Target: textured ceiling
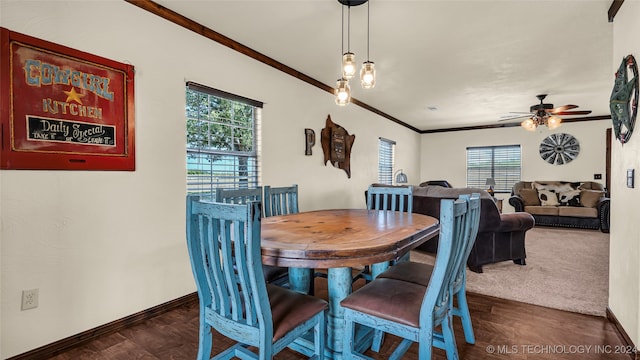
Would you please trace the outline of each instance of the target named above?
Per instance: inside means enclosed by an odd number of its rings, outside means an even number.
[[[352,96],[364,103],[420,130],[503,124],[497,121],[511,112],[528,111],[530,106],[538,102],[535,96],[542,93],[549,94],[545,102],[559,106],[567,104],[579,105],[578,110],[592,110],[591,116],[609,115],[608,104],[614,77],[612,53],[613,29],[606,16],[611,0],[462,1],[370,0],[370,60],[375,62],[378,75],[376,88],[364,91],[355,80],[351,80]],[[280,1],[156,0],[155,2],[319,81],[333,87],[338,78],[341,49],[341,6],[337,0],[316,0]],[[351,51],[355,53],[359,64],[366,60],[366,34],[367,4],[351,8]]]

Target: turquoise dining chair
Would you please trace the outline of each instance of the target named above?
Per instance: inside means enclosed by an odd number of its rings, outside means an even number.
[[[367,358],[355,350],[355,325],[360,324],[372,329],[395,335],[402,339],[389,358],[394,359],[401,359],[413,342],[418,342],[418,354],[420,360],[432,359],[432,348],[435,346],[444,348],[448,359],[457,359],[458,355],[452,325],[452,315],[450,307],[452,283],[455,276],[455,267],[466,244],[468,229],[470,225],[467,214],[468,205],[466,201],[460,199],[454,200],[441,200],[439,245],[432,275],[427,287],[401,280],[378,277],[344,299],[341,304],[344,309],[345,329],[343,337],[343,359]],[[439,325],[441,332],[435,331]]]
[[[475,338],[471,318],[466,295],[466,263],[476,238],[478,232],[481,209],[480,198],[480,193],[474,193],[470,195],[460,195],[460,199],[467,201],[469,205],[468,216],[470,225],[465,236],[467,237],[466,245],[461,256],[456,263],[456,275],[453,283],[452,293],[457,300],[457,306],[452,302],[452,314],[461,318],[466,343],[475,344]],[[403,262],[391,267],[386,271],[379,275],[379,277],[406,281],[427,287],[434,269],[434,265],[416,262]],[[374,350],[378,350],[380,344],[374,344]]]
[[[413,208],[413,186],[403,186],[399,187],[389,186],[376,186],[370,185],[367,191],[367,209],[372,210],[385,210],[402,211],[411,213]]]
[[[313,359],[324,359],[325,342],[325,312],[328,307],[327,301],[299,293],[265,282],[261,260],[261,220],[261,205],[258,201],[241,205],[202,201],[196,196],[187,196],[187,245],[200,303],[200,317],[198,359],[269,359],[300,337],[309,336],[313,339],[314,350],[306,355]],[[212,329],[237,343],[212,357]],[[257,347],[258,355],[254,352],[248,347]]]
[[[293,186],[281,187],[264,186],[264,203],[265,207],[264,212],[266,217],[290,214],[299,212],[298,205],[298,185],[296,184],[291,185]]]
[[[263,202],[263,188],[259,186],[255,188],[240,189],[230,188],[217,188],[215,191],[215,201],[220,202],[236,204],[246,204],[251,201]]]
[[[263,188],[260,186],[249,189],[240,189],[218,188],[215,191],[215,202],[238,204],[246,204],[251,201],[263,202]],[[266,282],[285,287],[289,284],[288,267],[283,267],[268,265],[263,265],[263,270]],[[260,216],[264,216],[264,213]]]
[[[265,209],[264,213],[266,217],[294,214],[299,212],[298,199],[298,185],[294,184],[290,186],[276,187],[268,185],[264,186],[264,199]],[[312,295],[315,293],[314,277],[326,277],[326,274],[319,272],[315,272],[315,269],[305,269],[297,268],[289,271],[289,281],[299,281],[291,277],[299,277],[300,281],[309,282],[309,287],[305,292]]]
[[[388,186],[376,186],[370,185],[366,194],[366,205],[368,210],[382,210],[403,211],[411,214],[413,208],[413,186],[404,186],[400,187]],[[388,262],[374,265],[368,265],[354,277],[354,281],[359,278],[363,278],[368,282],[372,280],[376,273],[383,271],[388,267]],[[407,261],[409,254],[408,255],[392,263]]]

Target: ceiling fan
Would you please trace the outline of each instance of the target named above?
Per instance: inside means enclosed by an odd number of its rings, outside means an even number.
[[[511,112],[514,114],[523,114],[507,116],[498,121],[506,121],[525,117],[529,117],[521,123],[521,126],[528,131],[535,131],[536,127],[541,125],[545,125],[550,129],[555,129],[561,125],[562,119],[558,116],[577,115],[586,115],[592,112],[589,110],[567,111],[579,107],[576,105],[566,105],[554,108],[553,104],[544,103],[547,94],[541,94],[536,96],[540,103],[531,106],[529,112],[525,113]]]

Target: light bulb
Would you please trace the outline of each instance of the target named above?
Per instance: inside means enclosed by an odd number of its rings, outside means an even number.
[[[529,118],[521,123],[521,125],[525,130],[530,131],[535,131],[537,127],[537,125],[533,118]]]
[[[562,119],[556,116],[550,116],[547,120],[547,127],[552,130],[557,128],[561,126],[561,123]]]
[[[346,106],[350,101],[350,88],[347,79],[339,79],[336,86],[335,93],[336,98],[335,99],[336,104],[340,106]]]
[[[355,54],[351,53],[352,52],[348,52],[343,55],[342,65],[343,77],[343,78],[347,80],[351,79],[355,74],[356,72]]]
[[[361,82],[361,86],[365,89],[370,89],[375,87],[376,79],[376,71],[373,62],[367,61],[363,63],[360,74]]]

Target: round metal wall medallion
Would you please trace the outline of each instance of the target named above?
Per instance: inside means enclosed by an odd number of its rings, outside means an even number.
[[[562,165],[570,162],[578,156],[580,149],[579,141],[572,135],[564,133],[556,133],[549,136],[542,141],[539,148],[539,151],[541,158],[551,164],[558,165]]]

